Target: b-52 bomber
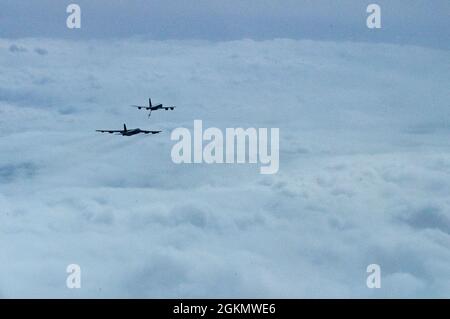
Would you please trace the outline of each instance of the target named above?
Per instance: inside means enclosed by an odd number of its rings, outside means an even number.
[[[142,109],[149,110],[148,118],[149,117],[151,116],[151,112],[154,111],[162,109],[166,110],[166,111],[170,109],[171,110],[175,110],[173,109],[177,106],[163,106],[163,104],[152,105],[152,102],[150,97],[149,100],[149,104],[148,106],[138,105],[132,105],[130,106],[135,107],[139,109],[139,110]]]
[[[153,134],[157,134],[161,132],[161,131],[141,130],[140,128],[132,129],[127,129],[126,124],[124,124],[124,129],[122,130],[96,130],[97,132],[113,134],[114,132],[116,135],[129,136],[130,136],[142,133],[145,134],[149,134],[149,133]]]

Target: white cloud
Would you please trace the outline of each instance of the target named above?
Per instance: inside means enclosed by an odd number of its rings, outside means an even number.
[[[449,52],[422,48],[386,45],[280,40],[257,42],[249,40],[216,43],[185,41],[141,41],[137,39],[115,42],[32,40],[1,41],[0,117],[0,294],[9,297],[308,297],[449,296],[448,265],[450,261],[449,194],[450,159],[447,127],[450,75]],[[202,119],[205,126],[226,127],[280,127],[281,164],[277,176],[260,176],[257,165],[174,165],[170,158],[170,130],[179,126],[192,127],[193,119]],[[127,137],[97,134],[95,128],[120,128],[125,121],[128,126],[164,130],[160,135]],[[143,113],[126,105],[145,102],[149,95],[156,101],[178,105],[175,112],[155,112],[149,121]],[[65,288],[66,265],[77,262],[82,268],[82,290],[75,291]],[[382,290],[366,289],[366,265],[377,262],[382,267]],[[26,50],[19,54],[8,51],[13,44]],[[38,47],[48,54],[37,54],[33,50]]]

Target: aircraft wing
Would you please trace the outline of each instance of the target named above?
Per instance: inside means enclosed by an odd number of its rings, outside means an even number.
[[[139,109],[143,108],[147,110],[148,110],[151,108],[147,106],[137,105],[129,105],[132,107],[139,108]]]
[[[96,132],[107,133],[119,133],[123,131],[121,130],[96,130]]]
[[[156,134],[161,132],[163,131],[158,130],[160,131],[152,131],[142,130],[140,131],[146,134],[152,133],[150,134]]]

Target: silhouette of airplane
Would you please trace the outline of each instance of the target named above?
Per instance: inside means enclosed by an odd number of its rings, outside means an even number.
[[[163,106],[163,104],[152,105],[151,98],[149,98],[149,104],[148,106],[138,105],[130,105],[139,109],[144,109],[149,110],[148,118],[149,117],[151,116],[151,112],[154,111],[162,109],[166,110],[166,111],[170,109],[171,110],[175,110],[173,109],[177,106]]]
[[[157,131],[141,130],[140,128],[132,129],[127,129],[126,124],[124,124],[124,129],[122,130],[96,130],[96,132],[107,133],[113,134],[114,133],[118,133],[115,135],[130,136],[142,133],[145,134],[150,134],[148,133],[155,134],[159,133],[162,131]]]

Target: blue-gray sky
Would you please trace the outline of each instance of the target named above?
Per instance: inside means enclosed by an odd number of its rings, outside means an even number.
[[[450,52],[448,48],[448,1],[381,1],[383,30],[368,31],[365,26],[365,3],[357,1],[271,1],[190,1],[155,2],[82,1],[82,30],[66,30],[65,1],[2,1],[0,46],[0,297],[450,297],[450,89]],[[191,128],[195,119],[203,120],[204,127],[280,127],[280,169],[276,175],[261,176],[257,165],[179,165],[172,163],[170,132],[177,127]],[[120,129],[125,121],[129,128],[162,129],[161,135],[125,137],[96,133],[95,129]],[[129,104],[145,104],[148,98],[178,107],[174,112],[155,112],[149,120],[144,112],[130,108]],[[75,262],[82,268],[82,289],[66,289],[66,266]],[[366,288],[366,266],[375,263],[382,267],[382,289]]]
[[[127,37],[138,35],[160,40],[171,39],[193,39],[224,40],[248,38],[257,39],[269,39],[278,38],[374,41],[417,44],[444,47],[448,48],[450,41],[450,2],[446,0],[427,1],[423,0],[381,0],[377,1],[357,0],[325,0],[321,1],[301,0],[276,1],[272,0],[232,0],[228,1],[208,0],[155,0],[151,1],[139,0],[122,1],[118,0],[95,0],[64,1],[54,0],[26,1],[1,0],[0,25],[0,36],[9,38],[26,37],[61,37],[77,39]],[[66,6],[72,2],[80,5],[82,10],[82,29],[74,31],[65,28]],[[367,15],[366,8],[369,3],[378,3],[382,9],[382,30],[367,30],[365,23]]]

